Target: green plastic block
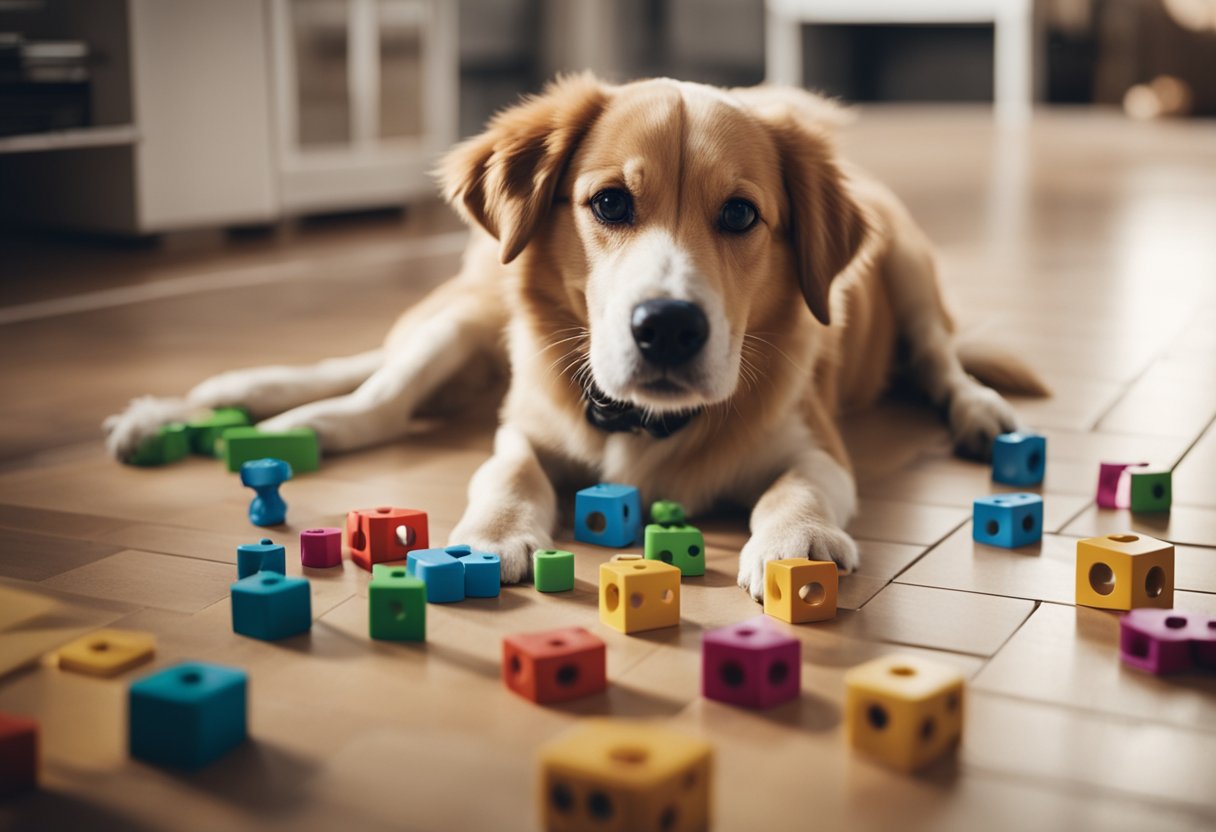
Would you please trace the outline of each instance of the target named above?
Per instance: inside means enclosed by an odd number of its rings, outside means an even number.
[[[645,530],[644,555],[646,559],[659,560],[677,566],[681,571],[682,576],[701,576],[705,574],[704,542],[702,533],[696,528],[690,525],[667,525],[649,524]]]
[[[217,408],[207,417],[190,422],[187,426],[192,453],[214,457],[221,455],[219,443],[225,429],[251,425],[250,418],[244,410],[237,408]]]
[[[374,564],[368,590],[369,606],[369,633],[372,639],[406,641],[426,641],[426,587],[423,581],[407,574],[405,565]]]
[[[187,426],[178,422],[160,427],[156,435],[144,440],[128,460],[129,464],[140,466],[158,466],[177,461],[189,455],[189,439]]]
[[[653,503],[651,507],[651,519],[653,523],[663,525],[682,524],[685,519],[685,513],[683,507],[677,502],[665,500],[661,500]]]
[[[223,432],[224,458],[229,471],[239,471],[242,464],[247,461],[266,458],[280,459],[288,462],[295,474],[317,470],[319,466],[319,448],[315,433],[309,429],[305,428],[279,433],[264,433],[253,427],[226,428]]]
[[[1130,507],[1133,512],[1150,512],[1167,511],[1171,508],[1172,494],[1172,475],[1169,469],[1131,469]]]
[[[536,550],[533,556],[534,585],[539,592],[560,592],[572,590],[574,586],[574,554],[568,551],[554,550]]]

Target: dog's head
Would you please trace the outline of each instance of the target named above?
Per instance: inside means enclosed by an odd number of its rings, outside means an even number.
[[[504,264],[528,251],[524,272],[557,273],[563,289],[548,296],[568,306],[588,331],[588,363],[592,380],[607,396],[661,413],[704,406],[729,399],[740,382],[746,334],[789,317],[803,301],[820,323],[829,323],[829,284],[855,255],[867,230],[860,211],[846,193],[829,143],[812,116],[821,102],[799,91],[727,91],[662,79],[612,87],[584,75],[557,81],[542,94],[497,114],[485,132],[451,151],[440,170],[448,199],[467,217],[499,240]]]

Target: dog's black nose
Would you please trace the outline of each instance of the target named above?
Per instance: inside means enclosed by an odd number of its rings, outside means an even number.
[[[634,308],[631,321],[632,335],[644,358],[655,365],[664,366],[678,366],[688,361],[700,351],[707,339],[709,327],[708,320],[699,306],[685,301],[669,299],[657,299],[644,302]]]

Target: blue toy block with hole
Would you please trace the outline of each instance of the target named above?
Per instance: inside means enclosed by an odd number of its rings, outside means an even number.
[[[268,538],[264,538],[257,544],[246,544],[237,547],[238,578],[242,579],[263,571],[270,571],[285,575],[285,547],[280,544],[275,544]]]
[[[993,445],[993,459],[992,477],[995,482],[1018,486],[1036,485],[1043,481],[1046,461],[1046,438],[1038,434],[1018,432],[1012,432],[997,436]]]
[[[279,486],[292,478],[293,474],[290,464],[283,460],[271,457],[243,462],[240,469],[240,477],[243,485],[254,490],[255,494],[248,511],[249,520],[256,526],[276,526],[285,522],[288,506],[279,493]]]
[[[422,580],[426,586],[427,601],[431,603],[447,603],[461,601],[465,596],[465,567],[461,560],[453,556],[443,549],[426,549],[409,552],[407,556],[407,573]]]
[[[973,506],[973,539],[978,542],[1006,548],[1013,548],[1037,542],[1041,539],[1043,527],[1043,501],[1039,495],[1027,493],[1010,493],[975,499]]]
[[[465,597],[478,597],[487,598],[496,597],[500,594],[501,582],[501,559],[499,555],[472,549],[468,545],[446,546],[445,552],[460,560],[464,568],[465,579],[464,590]]]
[[[372,639],[403,641],[425,641],[426,631],[426,587],[421,580],[408,574],[404,565],[374,564],[372,570],[372,578],[368,586],[369,612],[369,634]]]
[[[626,485],[603,483],[576,492],[574,535],[577,541],[613,548],[620,548],[632,545],[640,538],[642,518],[640,494],[636,488]]]
[[[231,588],[232,623],[234,632],[250,637],[271,641],[285,638],[309,631],[312,622],[311,613],[310,586],[306,578],[290,577],[274,572],[260,572],[235,582]]]
[[[192,770],[204,767],[243,742],[247,733],[247,675],[243,670],[196,662],[186,662],[135,681],[128,690],[129,730],[129,752],[132,757],[151,763]]]

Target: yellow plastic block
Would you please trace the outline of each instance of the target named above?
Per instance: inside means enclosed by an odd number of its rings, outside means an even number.
[[[632,633],[678,625],[680,616],[680,586],[681,572],[678,567],[656,560],[645,560],[636,555],[619,555],[599,567],[599,606],[601,622],[624,633]]]
[[[837,567],[832,561],[813,561],[806,559],[783,559],[768,561],[765,566],[765,590],[764,613],[789,623],[801,623],[831,619],[836,615],[839,580]]]
[[[1126,610],[1144,607],[1173,608],[1175,550],[1172,544],[1140,534],[1126,533],[1086,539],[1077,541],[1076,604],[1107,609]]]
[[[962,732],[964,690],[964,677],[953,669],[920,658],[893,654],[855,667],[845,674],[846,692],[845,720],[848,737],[853,747],[898,770],[911,772],[938,758],[957,744]]]
[[[649,724],[624,720],[593,719],[581,722],[577,728],[542,747],[540,754],[540,800],[545,829],[555,832],[595,829],[604,832],[690,832],[709,828],[712,767],[712,749],[708,742]]]
[[[69,644],[58,651],[58,664],[61,669],[94,676],[108,677],[118,675],[151,659],[155,651],[155,637],[151,634],[142,632],[116,629],[100,629]]]

